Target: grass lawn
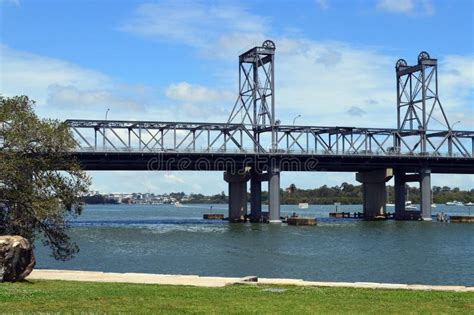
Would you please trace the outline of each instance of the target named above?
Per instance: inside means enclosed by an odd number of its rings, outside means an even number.
[[[0,283],[0,313],[25,312],[105,312],[202,313],[273,313],[292,314],[325,313],[431,313],[474,314],[474,293],[433,292],[423,291],[387,290],[282,286],[263,286],[237,285],[220,288],[211,288],[141,284],[103,283],[59,281],[32,281],[20,283]]]

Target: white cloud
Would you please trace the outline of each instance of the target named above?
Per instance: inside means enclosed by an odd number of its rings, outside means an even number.
[[[156,120],[171,121],[178,120],[223,121],[227,120],[227,112],[231,107],[236,97],[235,93],[183,82],[169,85],[163,92],[168,96],[169,100],[162,96],[157,88],[152,87],[142,84],[122,84],[118,80],[100,72],[82,67],[62,60],[16,50],[4,45],[0,45],[0,91],[4,96],[27,95],[37,102],[37,112],[40,116],[60,119],[73,118],[102,119],[107,108],[111,109],[109,116],[115,119],[122,119],[149,120],[151,116]]]
[[[122,171],[105,172],[103,171],[88,172],[93,178],[94,187],[102,192],[129,192],[146,191],[162,193],[183,191],[187,193],[193,193],[214,194],[223,191],[227,194],[227,185],[222,177],[222,172],[209,172],[189,171],[184,174],[179,172],[144,172]],[[318,187],[325,184],[329,186],[339,185],[343,182],[347,182],[358,185],[355,179],[355,174],[350,172],[329,173],[321,172],[316,173],[312,172],[283,172],[281,178],[281,188],[288,187],[292,182],[298,187],[306,189]],[[447,183],[452,187],[461,187],[461,189],[474,189],[474,178],[472,175],[450,174],[432,174],[432,186],[443,186]],[[266,185],[262,185],[262,190],[267,190]],[[393,179],[386,184],[393,185]]]
[[[176,175],[172,174],[165,174],[164,177],[165,180],[171,183],[185,184],[185,180],[182,178]]]
[[[393,65],[398,56],[390,56],[370,47],[358,47],[350,44],[338,42],[322,42],[299,37],[272,36],[277,46],[276,82],[277,114],[283,123],[290,123],[291,118],[301,113],[303,117],[298,121],[303,124],[336,125],[343,121],[350,125],[379,127],[380,126],[396,126],[395,82]],[[201,58],[216,58],[229,62],[215,74],[226,87],[237,87],[237,72],[235,68],[236,56],[249,48],[262,43],[267,37],[270,26],[268,18],[251,14],[240,8],[221,7],[215,11],[215,7],[202,4],[183,7],[168,3],[140,6],[128,26],[139,26],[133,33],[143,34],[137,30],[148,30],[153,37],[170,39],[182,44],[194,45]],[[232,108],[234,96],[230,92],[228,99],[216,89],[180,82],[169,86],[166,91],[167,97],[186,103],[179,106],[197,113],[202,112],[203,107],[195,105],[220,100],[224,111]],[[403,0],[394,2],[386,0],[378,3],[380,9],[405,13],[418,12],[432,13],[432,5],[430,1],[414,0]],[[456,91],[448,86],[443,88],[442,101],[446,108],[453,110],[447,115],[464,116],[465,109],[448,104],[460,104],[459,100],[470,93],[470,87],[465,84],[456,86],[464,91]],[[253,21],[253,32],[242,32],[242,27],[235,22],[236,15],[243,21]],[[352,108],[356,108],[365,113],[354,120]],[[190,36],[196,34],[206,34],[199,37],[199,43],[195,43]],[[222,24],[221,16],[230,17],[223,27],[215,27]],[[166,33],[167,25],[173,25],[171,33]],[[205,22],[200,19],[203,15],[209,16]],[[254,21],[262,21],[257,28]],[[464,76],[467,67],[462,70]]]
[[[20,6],[20,0],[0,0],[0,4],[6,3],[7,4],[11,4],[17,6],[17,7]]]
[[[394,63],[397,57],[387,55],[367,47],[357,47],[343,43],[308,41],[310,40],[276,39],[278,58],[276,78],[277,82],[277,113],[283,118],[288,117],[287,124],[293,116],[288,114],[300,114],[304,116],[299,120],[302,124],[335,125],[345,122],[355,126],[392,127],[396,126],[396,83],[394,77]],[[456,127],[463,129],[474,129],[474,56],[447,56],[439,59],[439,94],[441,102],[451,123],[458,120],[463,122]],[[441,121],[441,111],[434,112],[434,117]],[[347,109],[358,108],[357,112],[364,114],[354,117],[355,111]]]
[[[318,8],[320,8],[322,10],[326,10],[330,7],[329,6],[328,0],[315,0],[315,2]]]
[[[186,173],[174,172],[160,172],[142,171],[138,172],[132,171],[93,171],[88,173],[93,179],[94,188],[104,193],[111,192],[129,193],[130,192],[146,192],[146,191],[158,193],[174,192],[183,191],[187,193],[202,193],[206,194],[219,193],[224,190],[227,191],[227,185],[222,177],[222,172],[211,172],[187,171]],[[212,186],[208,183],[215,183]]]
[[[330,42],[320,42],[305,40],[282,39],[277,41],[278,63],[278,74],[276,80],[278,91],[278,110],[284,114],[290,112],[303,114],[301,123],[323,125],[339,125],[342,123],[358,126],[391,125],[395,124],[394,115],[388,115],[389,111],[395,112],[394,96],[395,83],[393,79],[393,58],[368,48],[357,48],[344,43]],[[347,109],[355,106],[367,114],[354,120]],[[381,116],[374,121],[374,116]]]
[[[357,117],[363,116],[366,112],[364,110],[357,106],[351,106],[347,111],[349,115],[354,116],[359,116]]]
[[[431,0],[379,0],[377,3],[377,9],[388,12],[395,13],[410,15],[432,15],[435,13],[435,9]]]
[[[455,101],[456,104],[468,105],[472,105],[474,89],[474,55],[470,56],[463,56],[449,55],[442,59],[440,63],[441,69],[439,75],[439,80],[440,84],[439,86],[441,97],[445,97]]]
[[[48,90],[52,85],[75,86],[80,89],[94,89],[99,86],[103,88],[110,88],[112,85],[112,81],[108,76],[93,70],[83,68],[73,64],[58,59],[50,58],[16,50],[10,48],[4,45],[0,45],[0,89],[4,95],[9,96],[23,94],[27,95],[34,99],[39,103],[45,103],[48,96]]]
[[[213,41],[209,41],[206,46],[200,47],[200,56],[203,58],[216,58],[221,60],[235,63],[237,61],[237,57],[249,49],[256,46],[260,46],[266,38],[265,34],[258,29],[251,33],[229,32],[221,35]],[[234,78],[236,75],[234,66],[233,70]]]
[[[446,57],[440,62],[439,81],[439,91],[441,102],[448,114],[448,118],[451,124],[457,121],[462,122],[456,125],[456,129],[474,130],[474,55],[468,56],[459,56],[451,55]]]
[[[3,96],[27,95],[37,103],[36,112],[43,117],[64,119],[69,118],[102,119],[107,108],[111,109],[109,116],[118,119],[149,119],[154,116],[158,120],[175,120],[176,116],[172,107],[157,97],[157,93],[154,88],[141,84],[122,84],[115,79],[103,73],[76,65],[66,61],[16,50],[4,45],[0,45],[0,90]]]
[[[291,111],[304,115],[306,119],[313,119],[317,116],[320,124],[334,123],[340,114],[348,116],[347,108],[353,106],[362,106],[372,98],[378,103],[388,105],[388,101],[393,99],[391,94],[394,84],[383,79],[378,70],[388,73],[386,79],[394,77],[388,71],[392,65],[385,56],[370,51],[358,50],[346,45],[333,43],[321,43],[305,40],[297,40],[286,38],[276,38],[278,55],[277,74],[277,111],[284,115]],[[168,3],[163,4],[148,4],[140,6],[133,17],[122,29],[137,34],[172,40],[197,47],[200,55],[205,58],[220,58],[234,63],[237,55],[247,49],[260,44],[265,40],[269,20],[261,16],[255,16],[239,8],[218,8],[201,5],[181,7]],[[185,82],[168,86],[166,93],[167,97],[185,102],[187,107],[196,108],[191,103],[200,103],[216,101],[226,102],[228,111],[232,108],[232,100],[237,96],[229,92],[229,97],[207,87],[195,86]],[[220,78],[229,85],[237,86],[237,74],[234,67],[230,70],[219,70]],[[381,108],[368,108],[367,112],[373,111]],[[371,116],[367,114],[367,120],[374,121]],[[324,7],[328,3],[320,2]],[[225,16],[226,21],[220,20]]]
[[[342,121],[350,122],[351,125],[376,127],[381,126],[395,126],[395,88],[393,64],[399,56],[390,56],[368,47],[358,47],[345,43],[315,41],[303,38],[273,37],[277,45],[276,85],[277,91],[277,113],[285,124],[285,116],[290,118],[302,113],[301,123],[325,125],[338,124]],[[237,73],[234,66],[238,54],[255,45],[259,45],[267,38],[265,30],[268,26],[257,29],[251,33],[238,32],[230,26],[216,31],[212,23],[202,24],[200,32],[212,33],[212,36],[204,36],[196,51],[204,58],[218,58],[229,62],[227,68],[220,68],[217,74],[220,82],[224,82],[226,86],[237,86]],[[224,104],[223,110],[230,110],[233,105],[215,90],[208,87],[195,86],[185,82],[168,86],[167,97],[185,102],[185,107],[196,109],[194,104],[208,102],[221,99]],[[461,97],[466,103],[466,96],[470,93],[470,88],[466,83],[452,89],[448,86],[442,88],[441,99],[446,108],[450,109],[449,115],[455,117],[464,116],[465,109],[449,104],[460,104]],[[430,13],[431,2],[426,1],[413,1],[401,3],[399,10],[416,10],[420,8]],[[179,32],[192,34],[191,27],[196,22],[192,19],[184,24]],[[354,119],[348,110],[352,107],[356,107],[366,113]],[[181,36],[176,36],[172,38],[180,43],[189,44],[189,40]],[[269,20],[264,18],[248,14],[247,19]],[[470,68],[465,66],[461,71],[465,75]],[[183,14],[167,12],[172,16]],[[244,10],[239,10],[240,15],[246,14]],[[440,65],[440,72],[444,70],[444,65]],[[154,34],[160,38],[165,34]],[[233,101],[231,92],[228,100]],[[151,29],[158,22],[152,22]],[[142,19],[143,27],[147,24]],[[384,6],[390,6],[388,1]],[[206,12],[211,9],[202,9]]]
[[[379,9],[391,12],[402,13],[410,13],[413,11],[414,7],[414,1],[412,0],[380,0],[377,5]]]
[[[208,42],[216,40],[223,33],[227,33],[233,31],[245,33],[245,32],[266,31],[267,19],[259,16],[252,15],[237,6],[206,5],[199,3],[188,3],[184,6],[178,2],[165,1],[161,3],[148,3],[140,5],[135,11],[133,17],[126,22],[120,29],[124,31],[140,35],[159,39],[170,40],[176,40],[192,46],[205,46]]]
[[[67,86],[53,85],[49,87],[50,93],[48,99],[48,104],[55,106],[69,106],[76,109],[99,108],[104,108],[113,107],[120,110],[127,109],[133,110],[142,109],[143,105],[133,100],[126,99],[117,95],[110,91],[97,89],[91,90],[80,90],[74,86]]]
[[[301,38],[275,37],[277,58],[276,73],[277,116],[284,123],[291,123],[290,119],[299,114],[304,116],[298,121],[303,124],[336,125],[343,121],[350,121],[351,125],[364,126],[394,126],[396,122],[393,115],[388,115],[390,111],[395,112],[395,86],[393,65],[396,57],[383,54],[374,49],[365,47],[355,47],[346,43],[334,42],[321,42]],[[205,58],[213,52],[212,56],[228,62],[226,68],[219,68],[218,75],[220,83],[237,88],[238,73],[235,68],[236,55],[253,46],[260,45],[267,38],[263,32],[250,35],[230,33],[223,35],[214,42],[209,42],[206,47],[199,47],[200,55]],[[194,89],[195,86],[183,82],[168,87],[167,96],[184,101],[191,101],[194,95],[203,95],[202,99],[222,99],[224,110],[230,111],[237,93],[230,92],[228,100],[207,88]],[[354,120],[347,110],[355,105],[367,114]],[[196,97],[194,103],[202,97]],[[194,92],[200,89],[201,93]]]
[[[230,92],[213,89],[200,85],[192,84],[183,81],[183,82],[176,83],[172,84],[167,87],[165,92],[166,96],[172,99],[182,101],[193,103],[209,103],[227,101],[233,98],[234,95]]]
[[[227,121],[228,117],[228,108],[230,107],[230,103],[224,101],[224,104],[219,106],[217,105],[208,105],[189,103],[185,103],[178,105],[177,109],[179,114],[178,117],[185,117],[187,121],[193,121],[216,122],[223,122]]]

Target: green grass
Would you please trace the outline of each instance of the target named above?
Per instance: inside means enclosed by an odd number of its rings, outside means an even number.
[[[205,288],[197,287],[136,284],[79,282],[63,281],[32,281],[20,283],[0,283],[0,313],[60,312],[65,313],[93,312],[162,313],[194,313],[203,314],[216,313],[220,314],[257,313],[306,314],[313,313],[371,313],[375,314],[392,313],[431,313],[474,314],[474,293],[435,292],[423,291],[388,290],[283,286],[261,286],[237,285],[220,288]]]

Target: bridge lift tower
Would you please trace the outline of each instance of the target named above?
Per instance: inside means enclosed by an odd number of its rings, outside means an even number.
[[[260,135],[264,132],[271,131],[271,149],[276,151],[276,129],[278,122],[275,117],[275,97],[274,70],[275,46],[274,42],[266,39],[260,47],[255,47],[247,51],[239,56],[239,95],[228,119],[228,123],[238,123],[246,125],[252,129],[255,139],[260,140]]]
[[[404,144],[412,152],[418,152],[421,156],[429,154],[429,150],[437,150],[444,142],[448,142],[448,152],[452,155],[452,146],[462,145],[454,135],[450,124],[439,98],[438,89],[438,82],[437,59],[433,59],[426,51],[422,51],[418,56],[416,65],[410,67],[404,59],[399,59],[395,66],[397,82],[397,135],[394,139],[397,150]],[[407,175],[403,169],[395,169],[395,187],[396,213],[403,214],[405,210],[405,183],[412,181],[420,183],[420,208],[423,220],[431,220],[431,170],[426,166],[421,168],[418,174]],[[441,131],[430,134],[429,130],[441,130]]]
[[[235,123],[242,124],[247,128],[251,129],[256,143],[270,143],[270,152],[277,152],[277,129],[279,122],[275,116],[275,81],[274,77],[275,43],[270,40],[265,40],[261,46],[254,47],[239,56],[239,94],[228,120],[228,124]],[[267,218],[269,222],[280,222],[280,170],[277,165],[269,165],[268,171],[265,175],[255,169],[250,169],[246,172],[237,174],[225,173],[224,178],[229,184],[229,220],[240,220],[242,216],[246,214],[247,202],[247,181],[250,176],[251,188],[251,211],[250,216],[251,220],[258,220],[262,219],[261,204],[261,181],[268,181],[269,203],[269,213]],[[255,143],[253,151],[258,152],[259,148]],[[266,135],[270,135],[270,139],[263,139]]]

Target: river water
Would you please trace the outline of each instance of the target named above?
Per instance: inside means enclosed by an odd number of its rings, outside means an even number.
[[[36,251],[38,268],[57,269],[70,269],[115,272],[131,272],[173,274],[192,274],[212,276],[240,276],[255,275],[260,277],[293,278],[320,281],[346,281],[466,285],[474,286],[474,225],[453,223],[394,221],[369,222],[353,219],[330,219],[327,214],[334,211],[335,206],[313,205],[302,211],[296,206],[282,205],[282,216],[296,212],[301,216],[318,217],[318,225],[311,227],[299,227],[275,224],[230,224],[225,221],[202,221],[202,214],[210,212],[210,205],[184,205],[180,209],[170,205],[88,205],[81,216],[73,222],[72,237],[80,246],[81,251],[74,259],[66,262],[56,261],[49,256],[49,250],[39,246]],[[469,207],[448,207],[439,204],[432,212],[469,214]],[[361,205],[339,206],[339,211],[361,211]],[[227,205],[213,205],[212,213],[227,213]]]

